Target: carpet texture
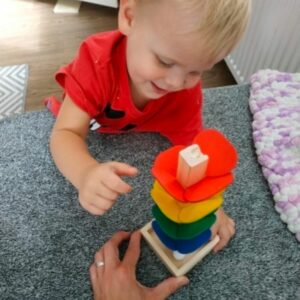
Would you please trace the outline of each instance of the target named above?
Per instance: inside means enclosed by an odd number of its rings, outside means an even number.
[[[22,65],[16,65],[10,66],[0,67],[0,120],[6,117],[14,114],[23,112],[25,103],[26,96],[26,92],[28,76],[28,65],[24,64]]]
[[[60,174],[53,163],[48,148],[49,134],[54,121],[49,112],[42,111],[5,119],[0,124],[0,299],[91,299],[88,269],[96,250],[117,230],[133,230],[141,227],[151,219],[151,207],[153,203],[149,194],[153,181],[150,174],[151,165],[157,153],[170,145],[160,136],[153,134],[102,135],[90,134],[88,140],[90,151],[98,158],[104,160],[118,160],[132,164],[140,169],[140,176],[129,180],[134,186],[134,190],[127,197],[121,197],[117,204],[104,217],[94,217],[82,210],[78,203],[76,191]],[[272,196],[257,161],[251,135],[251,115],[248,108],[249,85],[205,90],[206,102],[204,112],[206,126],[216,128],[224,132],[236,147],[239,153],[239,163],[235,172],[236,182],[225,192],[224,208],[237,222],[237,232],[235,237],[223,252],[209,255],[189,273],[190,284],[172,296],[171,299],[299,299],[300,291],[300,246],[274,210]],[[155,285],[170,274],[143,240],[137,276],[144,284]]]

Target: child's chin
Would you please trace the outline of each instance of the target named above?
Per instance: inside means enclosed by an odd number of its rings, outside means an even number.
[[[157,100],[167,95],[169,93],[156,93],[153,91],[149,91],[145,92],[143,97],[147,99],[156,100]]]
[[[151,98],[151,99],[156,100],[157,100],[167,95],[169,93],[165,93],[161,94],[153,94]]]

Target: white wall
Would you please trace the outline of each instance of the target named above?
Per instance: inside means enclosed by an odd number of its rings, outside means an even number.
[[[116,0],[82,0],[80,1],[87,2],[101,5],[110,6],[108,7],[113,7],[117,8],[118,6],[118,1]]]
[[[270,68],[285,72],[300,72],[300,0],[253,0],[253,9],[250,23],[245,35],[235,50],[225,59],[229,67],[238,83],[249,82],[250,75],[261,69]]]

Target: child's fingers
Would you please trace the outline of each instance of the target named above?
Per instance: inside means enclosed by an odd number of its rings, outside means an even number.
[[[111,162],[110,165],[112,167],[116,174],[117,174],[120,176],[136,176],[138,172],[138,169],[129,165],[125,163],[117,162]]]
[[[230,239],[235,233],[235,226],[229,226],[228,230],[229,230],[230,235]]]
[[[132,189],[132,187],[124,181],[122,180],[120,176],[114,173],[110,173],[112,174],[108,174],[106,177],[102,179],[102,184],[107,188],[111,190],[116,193],[120,194],[124,194],[129,193]]]
[[[230,224],[234,229],[236,225],[234,220],[230,218],[229,219]]]
[[[105,182],[101,182],[100,186],[99,184],[95,192],[98,197],[103,198],[110,201],[115,201],[119,195],[119,193],[118,193],[107,186]]]
[[[216,236],[217,235],[218,227],[216,223],[211,227],[211,232],[212,238]]]
[[[220,240],[219,242],[213,249],[214,252],[217,252],[223,249],[229,242],[234,233],[234,232],[232,234],[232,229],[234,230],[232,226],[225,228],[220,228],[219,233],[218,231],[219,238],[220,236]]]
[[[230,239],[222,238],[220,236],[220,240],[219,242],[213,249],[214,252],[217,252],[223,249],[227,244],[229,240]]]
[[[79,197],[79,201],[82,207],[89,212],[94,215],[102,215],[114,205],[115,201],[110,200],[96,194],[92,195],[91,195],[87,198],[85,198]]]
[[[81,202],[81,206],[87,211],[93,215],[98,216],[102,215],[106,213],[107,209],[103,209],[86,202],[82,203]]]
[[[119,194],[125,194],[131,191],[132,187],[121,179],[120,174],[132,176],[137,174],[137,169],[126,164],[117,162],[111,162],[109,163],[104,163],[101,168],[97,169],[96,172],[90,174],[88,179],[79,191],[79,201],[82,207],[89,212],[94,215],[103,215],[106,211],[112,207],[116,200]]]

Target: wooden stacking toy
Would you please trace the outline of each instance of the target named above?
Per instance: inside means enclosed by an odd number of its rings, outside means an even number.
[[[141,230],[143,236],[173,275],[180,276],[186,273],[198,263],[205,256],[210,252],[219,241],[219,236],[212,236],[211,228],[216,221],[215,212],[222,206],[224,190],[234,181],[232,172],[237,162],[237,154],[231,143],[219,132],[213,129],[207,129],[199,133],[194,139],[193,144],[187,147],[179,145],[168,149],[157,156],[152,169],[152,173],[155,179],[151,193],[153,199],[155,203],[152,209],[153,220],[144,226]]]

